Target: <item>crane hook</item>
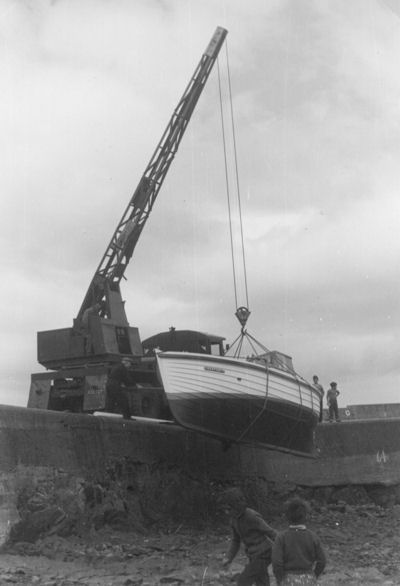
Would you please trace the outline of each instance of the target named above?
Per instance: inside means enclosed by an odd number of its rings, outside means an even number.
[[[239,321],[242,326],[242,333],[244,329],[244,328],[251,313],[247,307],[243,306],[240,306],[236,311],[235,315]]]

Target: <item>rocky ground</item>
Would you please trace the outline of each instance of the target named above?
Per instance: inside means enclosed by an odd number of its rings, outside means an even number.
[[[221,500],[227,486],[188,477],[179,470],[158,466],[153,469],[144,468],[124,459],[107,465],[102,479],[90,481],[59,470],[47,469],[21,469],[15,477],[14,495],[19,520],[10,527],[7,540],[0,550],[0,585],[77,586],[145,586],[170,585],[226,586],[235,584],[235,575],[246,561],[242,552],[228,571],[223,570],[222,561],[230,540],[229,521],[222,512]],[[356,486],[307,488],[269,482],[261,478],[245,479],[238,483],[250,506],[258,510],[277,531],[285,526],[284,503],[289,498],[298,494],[312,505],[309,526],[319,534],[326,549],[328,564],[319,584],[326,586],[351,585],[400,585],[400,487]]]
[[[119,530],[106,525],[97,530],[92,528],[83,535],[59,536],[48,531],[46,535],[31,542],[18,540],[3,547],[0,557],[0,585],[75,586],[79,585],[102,586],[155,586],[159,584],[211,586],[235,584],[234,576],[245,561],[243,554],[239,555],[228,572],[223,570],[221,563],[229,542],[229,527],[220,518],[218,523],[192,529],[183,523],[131,532]],[[398,529],[400,517],[400,506],[396,504],[384,507],[371,503],[349,505],[340,501],[333,504],[313,504],[313,511],[309,524],[322,538],[329,560],[326,570],[319,583],[324,586],[349,585],[400,585],[400,535]],[[283,514],[270,512],[269,523],[278,529],[284,526]]]

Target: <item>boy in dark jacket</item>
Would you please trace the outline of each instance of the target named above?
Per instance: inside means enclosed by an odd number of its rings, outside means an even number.
[[[276,535],[276,531],[267,524],[259,513],[252,509],[246,506],[246,502],[243,495],[239,489],[235,488],[225,492],[224,497],[224,508],[228,510],[231,515],[232,537],[230,548],[228,553],[224,562],[224,567],[228,567],[235,557],[239,550],[241,543],[245,545],[245,551],[249,561],[237,579],[237,586],[250,586],[254,584],[257,586],[269,586],[268,566],[271,562],[272,545]]]
[[[336,422],[340,422],[337,397],[341,393],[337,388],[337,382],[331,382],[330,387],[327,392],[327,400],[329,412],[329,421],[332,422],[335,417]]]
[[[316,580],[323,571],[326,564],[326,558],[319,537],[307,528],[305,524],[307,517],[307,503],[296,497],[287,504],[286,516],[289,522],[289,528],[278,534],[274,543],[272,553],[272,563],[273,571],[279,586],[311,585],[316,584]]]

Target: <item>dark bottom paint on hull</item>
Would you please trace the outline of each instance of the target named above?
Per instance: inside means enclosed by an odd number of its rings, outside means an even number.
[[[232,397],[222,399],[214,397],[202,399],[197,396],[180,394],[178,399],[169,398],[170,407],[176,421],[184,427],[198,431],[222,439],[228,443],[233,442],[251,443],[302,455],[314,455],[314,433],[317,422],[317,416],[309,410],[282,401],[258,399],[251,397],[240,398]]]

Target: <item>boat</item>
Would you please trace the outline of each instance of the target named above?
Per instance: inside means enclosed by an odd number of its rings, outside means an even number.
[[[224,338],[190,330],[177,331],[172,328],[169,332],[163,332],[146,340],[143,345],[156,356],[158,372],[174,420],[183,427],[220,439],[227,447],[234,443],[244,443],[305,456],[314,456],[314,434],[320,416],[321,400],[320,392],[301,377],[294,370],[291,357],[277,351],[266,351],[244,357],[227,354],[223,344]]]

